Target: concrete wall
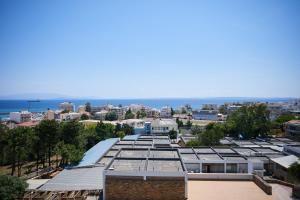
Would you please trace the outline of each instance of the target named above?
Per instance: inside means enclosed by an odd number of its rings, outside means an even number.
[[[185,179],[182,177],[147,177],[146,181],[142,177],[122,176],[106,176],[105,183],[105,200],[138,200],[142,199],[153,200],[185,200]]]

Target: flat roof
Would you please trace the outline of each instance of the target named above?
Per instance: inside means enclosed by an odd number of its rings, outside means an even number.
[[[132,160],[134,159],[115,159],[111,165],[110,165],[109,169],[113,169],[115,171],[145,171],[145,168],[146,160],[138,159]]]
[[[131,145],[135,143],[134,141],[130,140],[122,140],[120,141],[116,144],[121,145],[119,144],[124,145],[122,144],[127,145]]]
[[[250,148],[236,147],[232,148],[240,154],[250,156],[250,155],[255,153],[255,151]]]
[[[194,153],[193,149],[191,148],[180,148],[178,149],[180,153]]]
[[[179,160],[148,160],[147,171],[158,171],[173,172],[177,172],[181,171],[182,173],[183,169],[181,163]]]
[[[252,181],[195,181],[188,180],[188,199],[191,200],[207,199],[216,200],[223,200],[227,199],[234,200],[273,200],[273,196],[267,194],[262,190]]]
[[[278,153],[278,151],[272,150],[271,148],[265,147],[267,148],[261,147],[257,147],[259,148],[255,147],[252,149],[260,153]]]
[[[200,160],[222,160],[222,158],[217,154],[197,154]]]
[[[118,152],[118,150],[112,149],[106,153],[105,156],[111,156],[111,157],[115,156]]]
[[[173,151],[157,150],[151,150],[150,153],[149,158],[179,158],[179,156],[177,152],[178,151]]]
[[[102,166],[107,166],[113,158],[114,157],[105,157],[101,158],[101,160],[97,163],[104,165]]]
[[[194,148],[194,151],[197,153],[216,153],[210,148],[206,148],[208,147],[204,148]]]
[[[181,158],[182,156],[183,161],[192,160],[198,160],[198,156],[197,158],[196,154],[192,153],[181,153]]]
[[[135,145],[148,145],[152,146],[153,142],[150,140],[137,140],[135,143]]]
[[[141,136],[137,134],[135,135],[127,135],[122,139],[125,140],[136,140]]]
[[[131,150],[127,149],[125,150],[121,150],[119,154],[118,153],[118,157],[127,158],[144,158],[148,157],[148,150],[133,149]]]
[[[235,154],[237,153],[232,150],[233,149],[227,148],[213,148],[217,153],[231,154]]]
[[[111,163],[107,168],[107,170],[120,171],[163,171],[170,172],[185,171],[177,149],[156,149],[151,149],[121,149],[118,155]]]
[[[246,159],[240,156],[222,156],[224,160],[231,161],[242,161],[246,160]]]

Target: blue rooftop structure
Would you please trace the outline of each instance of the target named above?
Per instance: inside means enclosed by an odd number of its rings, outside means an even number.
[[[85,153],[83,158],[80,162],[76,167],[81,167],[88,166],[96,164],[96,163],[100,158],[104,156],[107,151],[116,143],[119,141],[119,138],[111,138],[103,141],[101,141],[94,146]]]
[[[138,134],[134,134],[136,135],[128,135],[123,138],[123,140],[137,140],[138,139],[140,135]]]

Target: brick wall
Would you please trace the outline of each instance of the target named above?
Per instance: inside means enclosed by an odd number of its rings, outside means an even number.
[[[105,185],[105,200],[139,200],[143,199],[148,200],[185,200],[185,182],[184,178],[166,177],[147,177],[147,180],[143,180],[143,177],[132,177],[110,176],[106,176]]]

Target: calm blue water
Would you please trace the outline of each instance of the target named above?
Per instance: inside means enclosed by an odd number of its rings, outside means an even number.
[[[111,104],[117,106],[121,104],[124,106],[131,104],[141,104],[155,108],[160,108],[164,106],[170,106],[174,108],[187,104],[189,104],[194,108],[200,108],[202,104],[223,104],[227,102],[247,102],[251,101],[268,102],[285,102],[291,99],[289,98],[172,98],[166,99],[115,99],[83,100],[74,99],[54,100],[40,100],[40,102],[36,102],[32,103],[30,109],[27,100],[0,100],[0,118],[4,118],[9,117],[7,113],[15,111],[28,110],[32,112],[40,112],[45,111],[49,108],[53,110],[56,110],[61,102],[70,101],[74,103],[76,107],[84,104],[89,101],[93,105],[100,105]]]

